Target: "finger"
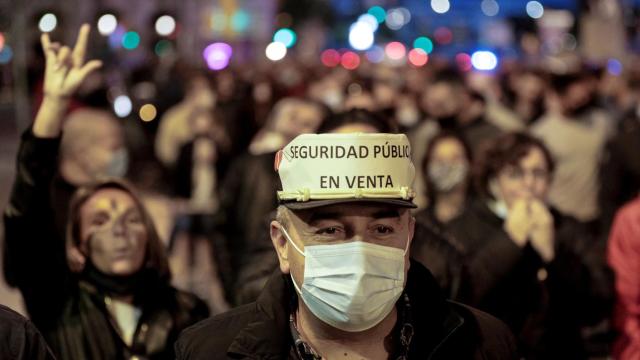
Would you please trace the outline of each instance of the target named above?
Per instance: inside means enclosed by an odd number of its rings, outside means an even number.
[[[52,48],[52,46],[49,35],[45,33],[41,35],[41,42],[42,50],[45,56],[45,59],[49,67],[56,63],[56,56],[55,52]]]
[[[84,23],[81,27],[79,31],[77,39],[73,51],[73,66],[77,68],[82,67],[84,61],[90,28],[89,24]]]
[[[71,51],[69,47],[65,46],[63,46],[58,53],[57,58],[57,68],[68,65],[69,56]]]
[[[102,66],[102,61],[98,60],[94,60],[90,61],[81,68],[79,74],[81,79],[83,79],[87,77],[90,73],[98,69]]]

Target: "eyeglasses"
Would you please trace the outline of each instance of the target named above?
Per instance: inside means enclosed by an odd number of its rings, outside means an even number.
[[[520,167],[508,167],[502,172],[510,179],[516,181],[520,181],[524,180],[527,175],[531,176],[534,180],[539,181],[548,181],[550,173],[547,170],[538,168],[530,169],[524,169]]]

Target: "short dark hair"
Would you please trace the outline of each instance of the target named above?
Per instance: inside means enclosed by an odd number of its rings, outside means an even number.
[[[161,281],[169,283],[171,275],[167,257],[162,243],[150,216],[133,187],[124,181],[116,179],[106,179],[89,185],[79,188],[74,194],[70,202],[67,229],[67,242],[75,246],[80,247],[82,242],[80,235],[80,210],[83,204],[84,204],[99,191],[103,189],[115,189],[120,190],[130,195],[139,210],[142,221],[147,233],[147,243],[145,251],[145,262],[143,267],[154,270]]]
[[[502,135],[487,143],[485,147],[481,149],[480,154],[474,168],[474,181],[477,193],[482,197],[489,198],[493,198],[489,186],[489,181],[507,166],[516,166],[521,159],[527,155],[532,148],[537,148],[542,151],[544,157],[547,163],[549,173],[553,174],[555,167],[555,162],[548,148],[538,139],[524,133],[515,132]]]
[[[391,123],[384,118],[372,112],[362,109],[352,109],[341,113],[329,115],[327,118],[325,118],[317,132],[320,133],[328,133],[344,125],[359,124],[369,125],[375,128],[379,133],[394,133],[398,131]]]

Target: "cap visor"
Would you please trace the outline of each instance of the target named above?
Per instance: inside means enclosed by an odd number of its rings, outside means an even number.
[[[309,209],[333,205],[349,203],[369,203],[390,205],[403,208],[417,208],[417,206],[409,200],[397,199],[389,199],[361,198],[357,199],[351,198],[347,198],[343,199],[313,200],[302,202],[292,201],[279,203],[282,205],[292,210],[300,210]]]

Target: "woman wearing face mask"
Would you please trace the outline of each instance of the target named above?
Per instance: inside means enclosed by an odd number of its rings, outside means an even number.
[[[44,88],[45,96],[32,127],[24,134],[18,155],[16,178],[4,216],[5,275],[10,284],[19,288],[31,319],[43,334],[57,356],[62,359],[121,359],[126,358],[173,359],[172,344],[181,329],[207,316],[206,306],[192,295],[179,292],[169,286],[170,274],[160,241],[152,223],[137,197],[127,186],[117,182],[102,182],[97,185],[81,185],[81,189],[63,209],[70,208],[67,244],[57,230],[56,221],[62,211],[52,204],[51,189],[57,170],[57,156],[61,150],[62,121],[69,99],[88,74],[100,66],[98,61],[83,62],[90,26],[83,25],[74,50],[49,41],[48,35],[43,35],[42,42],[47,60]]]
[[[574,359],[585,358],[579,328],[589,322],[590,306],[593,301],[590,281],[599,270],[597,262],[590,262],[588,251],[594,242],[582,224],[558,212],[546,203],[546,196],[553,174],[554,164],[549,152],[541,142],[527,135],[515,133],[501,136],[480,156],[475,180],[479,196],[450,226],[457,239],[463,243],[468,257],[472,284],[473,304],[506,322],[519,339],[520,348],[527,359],[548,359],[553,358]]]
[[[428,206],[415,214],[416,222],[416,233],[415,240],[412,245],[412,256],[431,270],[441,286],[451,298],[466,300],[469,296],[469,281],[464,255],[464,247],[451,233],[447,228],[448,224],[455,218],[460,215],[470,201],[469,181],[470,175],[471,154],[468,146],[463,138],[456,133],[448,131],[442,131],[432,139],[427,148],[422,167],[424,172],[426,194],[428,199]]]

